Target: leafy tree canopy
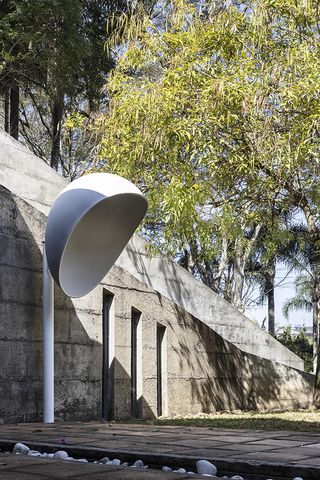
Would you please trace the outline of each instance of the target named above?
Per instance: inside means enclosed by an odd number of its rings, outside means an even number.
[[[20,118],[20,135],[38,156],[50,161],[51,166],[72,177],[75,169],[68,165],[75,160],[73,152],[77,151],[77,157],[90,156],[90,148],[87,136],[71,133],[70,129],[63,129],[63,123],[68,114],[83,112],[87,119],[98,107],[103,108],[108,101],[102,87],[105,83],[108,72],[114,65],[114,59],[104,46],[109,35],[116,29],[120,39],[122,28],[116,21],[124,11],[129,16],[133,4],[124,0],[2,0],[0,4],[0,94],[5,98],[5,129],[18,139],[18,122]]]
[[[320,74],[318,2],[295,2],[291,0],[261,0],[244,4],[226,3],[211,16],[201,7],[179,0],[174,3],[168,21],[160,28],[146,16],[135,35],[131,33],[107,87],[111,98],[110,111],[96,122],[96,128],[102,136],[100,148],[100,168],[119,173],[137,182],[147,192],[150,204],[150,222],[159,226],[160,238],[175,252],[194,239],[201,245],[202,255],[212,255],[217,238],[241,238],[244,244],[253,237],[250,232],[260,223],[273,227],[275,206],[278,211],[299,208],[303,210],[310,227],[317,232],[319,195],[319,127],[320,109],[319,96]],[[270,256],[278,243],[276,239],[269,242]]]

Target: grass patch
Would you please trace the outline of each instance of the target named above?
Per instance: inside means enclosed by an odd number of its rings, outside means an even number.
[[[265,413],[251,412],[223,413],[198,415],[194,417],[178,418],[171,419],[167,418],[146,421],[136,420],[132,420],[131,423],[140,423],[154,425],[163,425],[218,428],[245,429],[271,431],[282,430],[290,431],[313,432],[319,433],[320,427],[320,411],[314,410],[297,410],[299,411]]]

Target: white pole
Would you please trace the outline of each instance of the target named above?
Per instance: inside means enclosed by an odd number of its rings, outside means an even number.
[[[47,260],[45,248],[45,244],[43,241],[43,423],[54,423],[54,283],[49,270]]]

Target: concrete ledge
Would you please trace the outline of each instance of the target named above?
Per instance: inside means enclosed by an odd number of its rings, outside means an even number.
[[[98,460],[106,456],[110,458],[115,458],[132,463],[137,459],[141,459],[148,465],[150,469],[160,469],[164,464],[174,469],[179,468],[195,471],[196,461],[204,457],[189,455],[186,452],[184,455],[166,454],[148,453],[143,451],[117,450],[94,447],[87,447],[64,445],[52,443],[34,442],[26,442],[29,448],[42,452],[53,453],[59,450],[64,450],[71,456],[77,458],[85,458],[90,461]],[[289,463],[284,463],[253,461],[244,461],[240,459],[230,460],[224,460],[217,458],[206,457],[204,458],[212,463],[218,468],[218,477],[237,475],[244,476],[246,480],[265,480],[270,477],[274,480],[291,480],[298,475],[305,480],[319,480],[320,476],[320,467],[307,465],[292,465]],[[2,451],[12,451],[16,442],[0,439],[0,447]],[[132,479],[145,477],[148,478],[154,478],[153,474],[149,476],[142,470],[136,471],[130,468],[129,472],[132,472]],[[167,479],[176,478],[176,474],[172,475],[167,473],[162,473],[161,479]],[[188,478],[198,479],[204,477],[198,475],[190,477],[179,474],[177,478],[183,479]],[[129,471],[126,469],[120,469],[124,472]],[[116,471],[120,471],[119,467]]]

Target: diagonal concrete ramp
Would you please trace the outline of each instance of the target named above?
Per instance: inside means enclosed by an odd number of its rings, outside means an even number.
[[[229,341],[245,352],[298,369],[303,371],[303,361],[248,318],[177,264],[160,255],[152,256],[148,253],[148,244],[143,238],[135,234],[132,240],[117,260],[117,264],[135,277],[174,302],[194,316],[200,319],[225,339]],[[25,147],[0,129],[0,184],[29,203],[43,213],[47,214],[55,198],[61,190],[67,184],[67,180],[61,177],[47,164],[32,153]]]
[[[0,129],[0,184],[35,207],[43,213],[47,214],[57,194],[67,185],[68,181],[60,176],[47,164],[42,160],[37,157],[19,142],[15,140],[9,135]]]

